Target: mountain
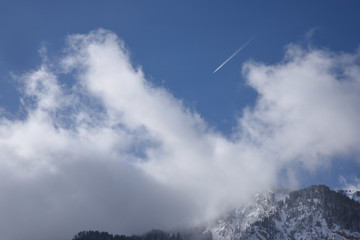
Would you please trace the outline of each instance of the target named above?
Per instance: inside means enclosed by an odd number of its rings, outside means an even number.
[[[296,191],[287,194],[281,193],[282,199],[275,199],[279,195],[278,191],[258,196],[256,202],[244,208],[237,209],[218,219],[217,223],[211,229],[214,239],[222,240],[245,239],[351,239],[360,239],[360,203],[350,198],[346,191],[332,191],[327,186],[319,185]]]
[[[360,202],[360,191],[352,189],[348,189],[350,190],[340,190],[336,191],[358,202]]]
[[[254,202],[246,206],[229,211],[221,216],[211,223],[204,226],[173,233],[169,233],[159,230],[155,230],[140,236],[134,236],[114,235],[92,231],[86,232],[82,232],[76,235],[73,240],[168,240],[218,240],[269,239],[294,239],[298,240],[305,239],[360,239],[360,192],[349,190],[342,190],[336,191],[330,190],[326,185],[318,185],[291,192],[281,189],[271,192],[257,195]]]

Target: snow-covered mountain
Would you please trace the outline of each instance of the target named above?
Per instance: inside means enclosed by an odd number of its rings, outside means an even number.
[[[277,202],[284,199],[288,196],[288,192],[284,191],[278,191],[261,194],[257,194],[254,199],[254,202],[243,207],[239,208],[233,209],[217,219],[213,225],[208,226],[208,230],[211,231],[213,238],[217,240],[226,240],[239,239],[243,236],[247,229],[251,228],[252,224],[266,217],[270,216],[276,212],[277,206]]]
[[[275,239],[283,240],[292,239],[300,240],[311,239],[337,239],[341,240],[350,239],[360,239],[360,204],[359,200],[360,193],[352,190],[344,190],[334,191],[323,185],[319,185],[292,192],[282,189],[263,194],[258,194],[255,198],[254,202],[246,206],[229,211],[216,219],[216,220],[203,226],[183,231],[170,233],[158,230],[155,230],[140,236],[133,236],[129,237],[122,235],[117,235],[113,236],[106,233],[101,233],[92,231],[88,232],[81,232],[74,237],[74,240],[90,240],[94,239],[105,240],[221,240],[266,239],[270,240]]]
[[[219,218],[215,224],[208,229],[212,232],[213,239],[218,240],[267,239],[360,239],[360,203],[354,200],[359,198],[356,192],[344,191],[333,191],[323,185],[318,186],[312,186],[308,188],[286,194],[282,193],[272,192],[267,194],[259,195],[254,203],[248,206],[234,210]],[[279,195],[283,197],[279,200],[275,197]]]

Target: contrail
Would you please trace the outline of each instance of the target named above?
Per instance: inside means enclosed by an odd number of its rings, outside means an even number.
[[[227,59],[217,68],[213,71],[213,75],[215,73],[221,68],[236,55],[248,45],[255,37],[255,35],[252,37],[244,44],[238,49]]]

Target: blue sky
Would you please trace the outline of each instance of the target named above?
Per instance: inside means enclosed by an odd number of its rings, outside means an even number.
[[[200,216],[211,218],[219,205],[232,206],[246,201],[248,196],[277,184],[294,187],[302,187],[314,184],[326,184],[333,188],[360,184],[359,145],[360,96],[359,85],[360,2],[354,1],[81,1],[14,1],[3,0],[0,4],[0,104],[2,117],[0,124],[2,165],[0,190],[8,197],[0,202],[0,210],[18,207],[35,219],[30,228],[45,224],[48,230],[42,235],[33,234],[34,239],[47,239],[60,225],[69,233],[91,228],[132,233],[154,228],[173,227],[174,221],[189,222]],[[2,239],[17,239],[27,234],[27,221],[18,221],[21,211],[11,221],[25,230],[15,236],[5,220],[0,218],[0,223],[5,222]],[[215,69],[252,38],[251,42],[214,74]],[[159,218],[154,220],[151,216],[163,208]],[[36,216],[45,203],[47,212]],[[127,216],[127,223],[118,216]],[[146,203],[133,199],[147,199]],[[28,199],[30,204],[24,204],[23,199]],[[104,201],[103,195],[112,196]],[[55,219],[52,226],[48,219]]]
[[[286,1],[267,2],[263,1],[229,1],[225,3],[217,1],[183,1],[179,2],[159,1],[108,1],[101,3],[94,1],[63,1],[59,2],[37,1],[6,1],[1,2],[1,23],[2,35],[0,45],[1,98],[7,102],[5,107],[15,111],[17,102],[16,92],[9,78],[8,72],[22,72],[40,63],[38,50],[44,43],[48,48],[49,52],[55,54],[61,50],[66,36],[73,33],[86,33],[99,27],[111,30],[124,40],[130,50],[133,62],[142,66],[146,75],[156,84],[164,85],[177,97],[183,99],[187,104],[196,108],[211,124],[228,133],[234,124],[234,114],[239,114],[238,110],[253,103],[256,96],[255,92],[243,83],[241,73],[241,64],[249,58],[268,63],[275,63],[282,59],[285,45],[292,43],[308,44],[305,36],[309,31],[316,29],[309,43],[322,48],[327,48],[337,51],[354,51],[359,45],[359,19],[358,14],[359,4],[354,1],[327,1],[326,3],[319,1],[292,2]],[[216,74],[211,73],[218,66],[240,46],[255,34],[257,35],[253,42]]]

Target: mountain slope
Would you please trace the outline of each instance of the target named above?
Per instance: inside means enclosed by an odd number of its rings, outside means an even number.
[[[360,239],[360,204],[341,193],[333,191],[323,185],[311,187],[290,193],[278,202],[274,201],[270,194],[268,197],[257,203],[252,205],[242,212],[257,208],[256,212],[250,210],[251,214],[244,216],[237,214],[237,222],[228,223],[225,228],[219,224],[229,217],[220,218],[217,224],[211,230],[215,239],[223,240],[242,239]],[[223,229],[238,229],[238,231],[224,233]],[[255,214],[258,219],[253,220]],[[247,225],[244,230],[244,224]]]
[[[201,227],[189,229],[185,231],[170,233],[157,230],[152,231],[140,236],[133,236],[129,237],[122,235],[117,235],[113,236],[106,233],[95,232],[93,231],[78,233],[73,240],[188,240],[218,240],[269,239],[294,239],[298,240],[305,239],[360,239],[360,203],[356,200],[359,193],[342,190],[340,191],[334,191],[323,185],[319,185],[292,192],[288,192],[284,190],[279,190],[264,194],[258,194],[254,202],[244,207],[231,210],[227,213],[221,216],[211,224]]]

